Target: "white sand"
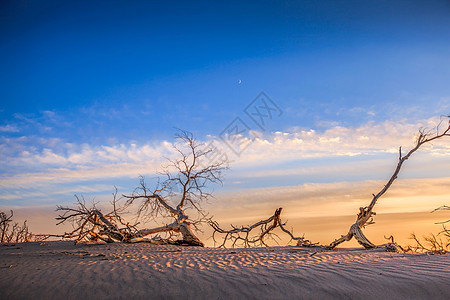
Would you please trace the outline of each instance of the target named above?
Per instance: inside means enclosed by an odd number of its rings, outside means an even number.
[[[192,299],[450,299],[450,255],[432,255],[394,254],[373,250],[368,251],[363,249],[328,251],[290,247],[281,247],[242,249],[223,249],[151,245],[143,244],[74,245],[70,242],[47,242],[42,245],[38,243],[17,244],[13,246],[0,245],[0,299],[9,299]]]

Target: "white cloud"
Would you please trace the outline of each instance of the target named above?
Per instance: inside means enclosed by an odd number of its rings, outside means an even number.
[[[390,165],[391,161],[380,160],[379,154],[396,153],[400,145],[411,147],[414,142],[414,136],[419,127],[434,127],[435,118],[416,123],[387,121],[380,123],[370,122],[358,127],[334,126],[323,131],[293,127],[290,131],[266,134],[254,140],[240,157],[233,156],[232,152],[228,151],[229,156],[234,162],[228,177],[253,179],[260,178],[269,180],[278,176],[303,177],[310,175],[327,178],[332,174],[336,176],[349,174],[366,176],[371,172],[382,172],[386,165]],[[106,145],[95,145],[66,143],[57,138],[43,138],[22,137],[18,138],[3,138],[0,147],[0,157],[4,163],[1,168],[0,187],[9,190],[3,195],[10,194],[14,191],[38,185],[43,189],[47,186],[57,189],[58,184],[74,184],[94,180],[99,181],[116,178],[134,178],[140,175],[155,174],[166,157],[171,157],[175,154],[172,143],[165,141],[141,144],[135,142]],[[437,158],[448,157],[450,142],[442,140],[426,147],[427,153]],[[350,158],[355,156],[366,159],[355,164],[342,162],[332,165],[323,162],[324,159],[345,157]],[[424,170],[423,177],[429,177],[430,168]],[[291,163],[308,161],[308,165]],[[439,161],[441,167],[450,163]],[[394,154],[391,159],[396,159]]]
[[[239,165],[252,165],[287,161],[294,160],[346,156],[370,155],[378,153],[397,153],[400,145],[404,149],[411,148],[414,144],[419,127],[432,128],[440,121],[435,118],[415,123],[386,121],[381,123],[370,122],[358,127],[349,127],[335,126],[321,132],[309,129],[294,128],[286,132],[276,132],[254,140],[251,144],[242,154],[240,158],[236,160]],[[446,154],[449,146],[445,140],[427,146],[427,150],[433,149],[435,153]]]
[[[11,133],[18,132],[20,131],[18,127],[14,125],[6,124],[8,125],[0,126],[0,132],[7,132]]]

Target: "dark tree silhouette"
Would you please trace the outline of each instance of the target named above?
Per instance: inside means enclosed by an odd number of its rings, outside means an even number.
[[[0,235],[1,239],[0,242],[4,243],[17,242],[29,242],[33,240],[34,235],[30,232],[26,221],[25,220],[22,226],[17,223],[11,225],[13,216],[14,215],[12,209],[9,216],[4,212],[0,211]]]

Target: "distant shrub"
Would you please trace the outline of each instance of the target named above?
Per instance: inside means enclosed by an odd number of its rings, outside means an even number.
[[[438,224],[442,224],[443,230],[436,235],[432,234],[423,237],[423,242],[413,233],[411,237],[415,242],[417,244],[414,246],[410,246],[409,249],[414,252],[433,254],[446,254],[450,252],[450,230],[445,225],[450,222],[450,219],[445,221],[436,223]],[[440,210],[450,210],[449,206],[444,205],[434,210],[433,212]]]
[[[12,209],[9,216],[4,212],[0,210],[0,225],[1,243],[22,242],[28,242],[32,241],[34,235],[30,232],[27,224],[25,223],[28,221],[24,221],[23,225],[19,225],[19,223],[12,223],[13,212]]]

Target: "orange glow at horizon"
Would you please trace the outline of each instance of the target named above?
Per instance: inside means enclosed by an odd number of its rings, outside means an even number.
[[[253,224],[272,215],[276,208],[283,207],[281,218],[283,222],[287,221],[286,228],[294,230],[294,235],[299,236],[304,235],[306,239],[323,244],[327,244],[348,232],[350,226],[355,220],[359,207],[367,206],[371,199],[368,195],[383,183],[376,181],[364,181],[317,184],[309,184],[291,187],[286,187],[251,189],[220,193],[211,203],[204,207],[224,229],[230,228],[230,224],[237,226]],[[386,194],[377,203],[374,210],[377,214],[374,218],[375,224],[366,227],[364,231],[368,239],[375,244],[382,244],[387,242],[386,237],[393,235],[396,241],[402,245],[413,244],[410,239],[411,233],[415,233],[419,237],[432,233],[436,234],[442,230],[441,226],[434,223],[450,219],[449,211],[430,212],[436,208],[449,203],[450,185],[450,178],[433,178],[431,179],[410,179],[398,180]],[[68,224],[61,226],[55,226],[56,213],[53,208],[44,207],[38,208],[31,208],[14,209],[15,217],[14,221],[19,223],[26,219],[31,231],[35,233],[62,233],[72,227]],[[211,237],[211,229],[204,225],[204,233],[198,232],[199,238],[209,247],[215,246]],[[269,241],[270,245],[286,245],[290,241],[286,234],[278,232],[280,239]],[[354,240],[339,245],[343,247],[360,247]]]

